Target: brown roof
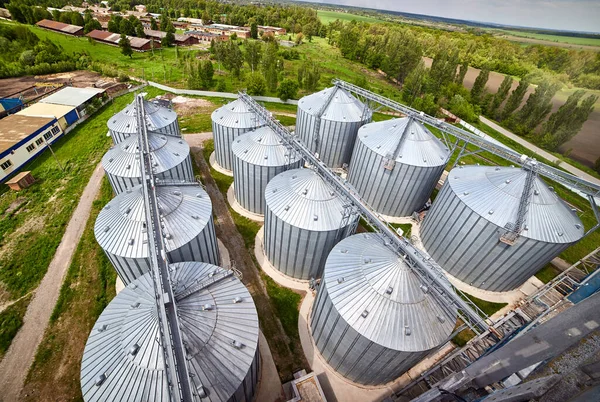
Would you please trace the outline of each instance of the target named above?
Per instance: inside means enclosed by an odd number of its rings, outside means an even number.
[[[50,20],[45,19],[36,23],[37,26],[53,30],[60,31],[65,33],[74,34],[83,29],[83,27],[75,25],[67,24],[61,22]]]
[[[105,31],[97,30],[93,30],[86,35],[94,39],[114,44],[118,44],[120,40],[120,34],[113,33]],[[149,39],[127,36],[129,40],[131,45],[133,49],[141,48],[149,43],[150,41]]]
[[[25,139],[50,123],[56,120],[55,118],[26,116],[13,114],[0,120],[0,154],[9,149],[21,141]]]
[[[161,39],[166,36],[166,32],[157,30],[145,29],[144,28],[144,33],[149,37]],[[179,34],[174,34],[175,41],[178,42],[184,42],[190,38],[190,36],[189,35]]]

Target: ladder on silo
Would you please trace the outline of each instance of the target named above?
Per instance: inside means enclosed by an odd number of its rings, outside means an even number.
[[[385,155],[384,164],[384,169],[391,171],[395,168],[396,160],[398,158],[401,148],[405,142],[413,122],[413,118],[408,116],[408,120],[404,129],[392,154]]]
[[[329,105],[335,96],[337,92],[338,87],[334,86],[323,104],[320,108],[315,115],[315,124],[313,132],[313,141],[315,144],[315,152],[318,152],[320,156],[320,143],[321,145],[320,136],[320,130],[322,117],[326,110]]]

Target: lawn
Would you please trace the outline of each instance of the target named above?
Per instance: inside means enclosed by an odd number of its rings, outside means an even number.
[[[24,316],[32,296],[29,295],[22,298],[10,306],[0,313],[0,361],[8,349],[14,337],[23,324],[23,318]]]
[[[25,400],[81,400],[81,393],[79,381],[81,357],[89,334],[98,317],[115,295],[115,287],[116,273],[95,239],[93,228],[96,218],[101,209],[114,197],[108,179],[104,178],[98,198],[94,201],[89,219],[68,271],[50,321],[27,377],[25,387],[22,395],[26,395]]]
[[[551,264],[548,264],[534,275],[545,284],[548,283],[562,272]]]
[[[520,37],[536,39],[549,41],[553,42],[557,42],[580,45],[595,46],[600,46],[600,35],[598,35],[598,38],[592,38],[576,37],[559,35],[545,34],[514,30],[501,30],[498,32],[502,32],[506,34]]]
[[[336,11],[326,10],[317,10],[317,14],[322,23],[326,25],[333,21],[338,20],[345,22],[355,20],[359,22],[382,22],[382,20],[374,17],[365,16],[349,13]]]

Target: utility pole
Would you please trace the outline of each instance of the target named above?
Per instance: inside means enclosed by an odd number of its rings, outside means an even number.
[[[49,149],[51,153],[57,164],[63,173],[64,175],[65,171],[63,167],[60,163],[53,150],[49,143],[47,141],[45,137],[41,137],[43,138],[46,145]]]

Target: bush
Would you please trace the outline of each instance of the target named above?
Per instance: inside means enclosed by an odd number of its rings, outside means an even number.
[[[277,90],[277,96],[284,102],[290,99],[293,99],[297,97],[298,86],[296,82],[288,79],[284,79],[280,84]]]
[[[123,73],[120,73],[118,76],[118,82],[128,82],[130,79],[131,78],[127,75]]]
[[[219,80],[217,81],[216,90],[218,92],[226,92],[227,89],[226,86],[225,82],[223,80]]]
[[[448,109],[454,114],[464,120],[470,122],[477,122],[479,113],[478,108],[470,103],[462,96],[457,94],[449,101],[448,105]]]
[[[250,95],[260,96],[266,93],[267,86],[266,81],[262,75],[262,74],[255,72],[247,75],[246,80],[247,93]]]

